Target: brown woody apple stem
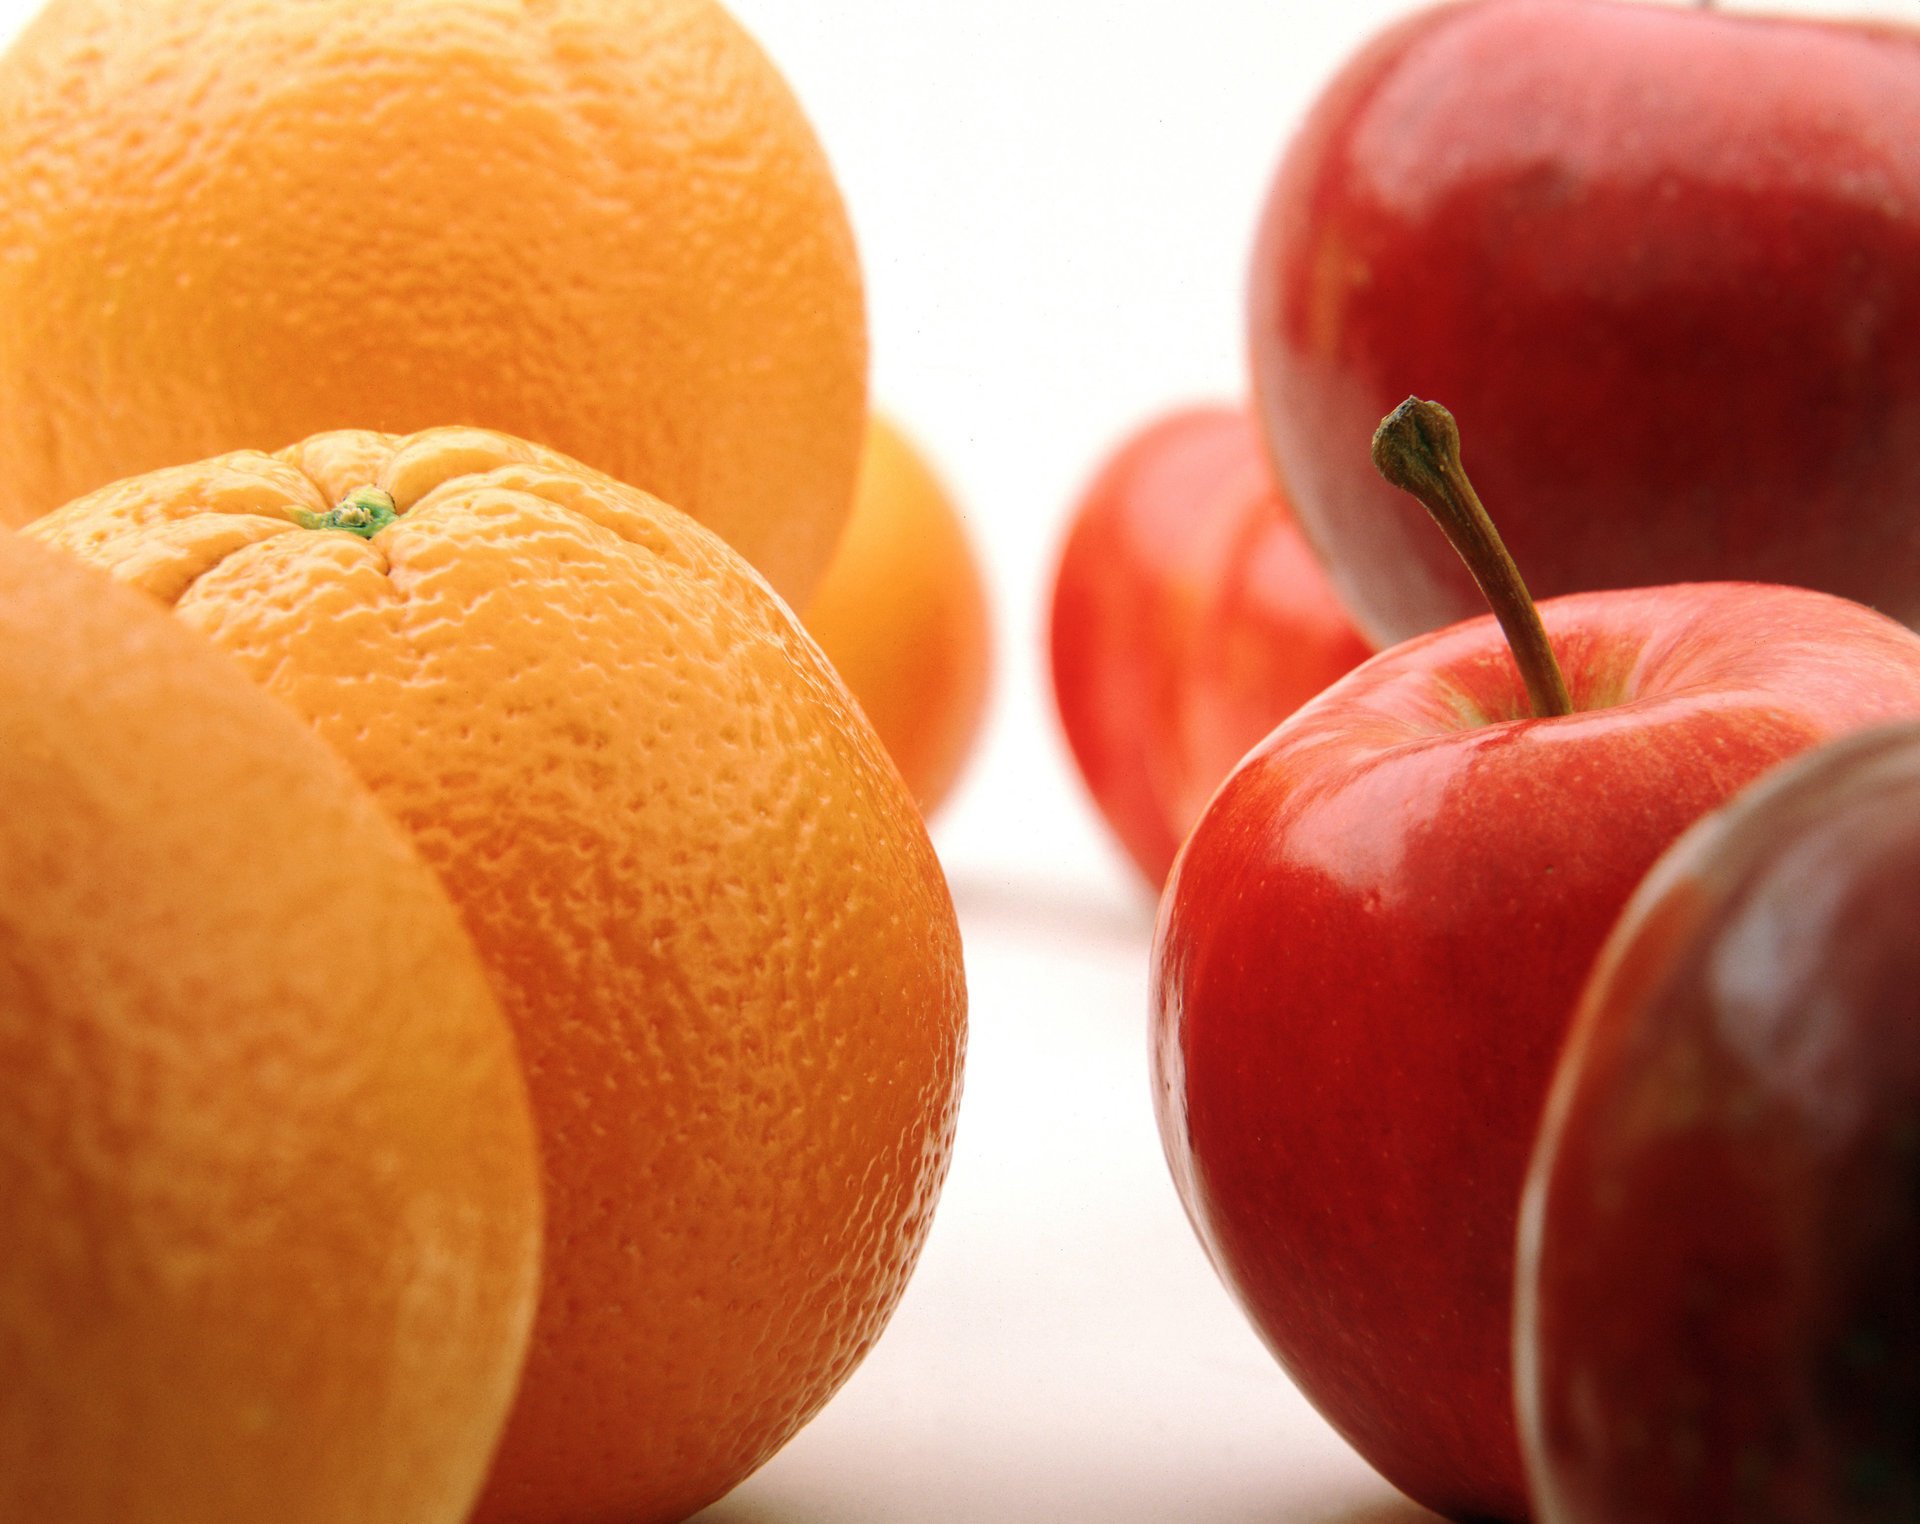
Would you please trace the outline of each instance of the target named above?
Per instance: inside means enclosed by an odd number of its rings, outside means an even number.
[[[1461,464],[1459,430],[1450,412],[1440,404],[1409,397],[1381,422],[1372,441],[1372,458],[1377,470],[1391,484],[1411,494],[1425,506],[1470,571],[1502,628],[1522,677],[1536,718],[1566,715],[1573,709],[1566,683],[1533,600]]]

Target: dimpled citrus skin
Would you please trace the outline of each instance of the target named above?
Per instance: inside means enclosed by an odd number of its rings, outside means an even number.
[[[216,653],[104,578],[0,530],[0,1164],[0,1524],[460,1524],[478,1491],[511,1400],[535,1305],[541,1213],[533,1127],[510,1033],[444,891],[340,760]]]
[[[876,414],[870,422],[851,520],[807,611],[804,622],[857,697],[925,814],[931,816],[957,782],[985,720],[992,664],[990,618],[984,581],[954,500],[911,440],[889,418]]]
[[[830,666],[752,569],[683,514],[552,453],[496,434],[445,428],[410,437],[325,434],[273,457],[236,455],[110,487],[36,524],[38,532],[156,594],[316,724],[408,828],[459,904],[520,1038],[545,1156],[549,1219],[545,1286],[525,1383],[478,1518],[488,1524],[679,1518],[721,1494],[763,1460],[839,1385],[882,1327],[917,1256],[949,1152],[965,1024],[958,934],[944,881],[910,797]],[[369,482],[390,491],[400,517],[371,538],[295,525]]]
[[[0,63],[0,525],[21,522],[114,479],[234,449],[276,449],[320,430],[474,424],[541,441],[668,500],[716,529],[798,605],[826,565],[849,508],[865,416],[866,330],[858,261],[840,195],[810,125],[764,53],[713,0],[52,0]]]

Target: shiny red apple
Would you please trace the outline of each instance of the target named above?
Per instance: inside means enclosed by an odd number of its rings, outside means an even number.
[[[1530,1173],[1520,1239],[1516,1320],[1517,1395],[1537,1510],[1547,1524],[1888,1524],[1920,1517],[1920,725],[1854,735],[1796,760],[1682,837],[1639,889],[1603,951],[1558,1071]]]
[[[1056,571],[1050,620],[1053,692],[1070,749],[1099,810],[1147,879],[1158,887],[1199,808],[1240,756],[1285,715],[1369,654],[1276,491],[1256,431],[1244,410],[1213,405],[1183,409],[1156,420],[1130,436],[1101,468],[1079,500]]]
[[[1498,605],[1526,660],[1522,671],[1492,617],[1417,638],[1376,656],[1278,727],[1220,788],[1187,841],[1163,896],[1152,969],[1154,1090],[1162,1138],[1182,1200],[1212,1262],[1301,1390],[1390,1482],[1454,1519],[1525,1519],[1527,1499],[1513,1417],[1509,1350],[1517,1200],[1552,1067],[1594,953],[1639,879],[1682,829],[1779,761],[1831,737],[1894,717],[1920,717],[1920,637],[1865,607],[1810,590],[1746,584],[1699,584],[1571,595],[1544,603],[1530,636],[1524,589],[1505,589]],[[1462,496],[1457,452],[1444,411],[1409,403],[1381,431],[1412,427],[1441,465],[1421,490]]]
[[[1920,26],[1735,14],[1606,0],[1473,0],[1423,11],[1380,35],[1327,88],[1284,156],[1267,202],[1250,277],[1250,339],[1261,418],[1300,519],[1361,628],[1383,644],[1478,612],[1473,584],[1419,513],[1369,472],[1364,445],[1380,415],[1409,392],[1446,398],[1473,443],[1475,473],[1535,594],[1725,578],[1816,586],[1920,622]]]

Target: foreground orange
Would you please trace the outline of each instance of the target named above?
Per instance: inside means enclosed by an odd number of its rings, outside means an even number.
[[[0,1524],[460,1524],[477,1493],[506,1414],[534,1313],[540,1218],[534,1134],[511,1036],[444,891],[340,760],[218,655],[106,580],[0,530],[0,1054]]]
[[[884,1324],[916,1258],[948,1157],[965,1020],[959,941],[947,890],[912,802],[842,685],[784,607],[740,559],[682,514],[553,453],[493,433],[447,428],[402,439],[359,432],[317,436],[274,457],[242,454],[131,480],[77,502],[33,528],[165,601],[314,723],[409,829],[454,894],[520,1036],[545,1154],[550,1219],[546,1281],[525,1383],[479,1518],[484,1521],[669,1520],[693,1511],[750,1472],[838,1387]]]
[[[853,512],[842,541],[804,620],[860,702],[923,810],[928,815],[943,801],[961,773],[985,717],[991,666],[991,630],[984,582],[953,499],[914,444],[887,417],[876,415],[870,422]]]
[[[797,606],[811,591],[847,516],[865,416],[866,325],[859,268],[843,205],[815,136],[773,65],[714,0],[52,0],[0,63],[0,525],[21,522],[112,479],[232,449],[274,449],[322,429],[480,424],[544,442],[675,503],[729,539]]]

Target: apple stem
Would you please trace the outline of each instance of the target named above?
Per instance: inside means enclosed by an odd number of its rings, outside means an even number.
[[[1522,676],[1535,718],[1572,714],[1573,707],[1563,675],[1531,595],[1461,464],[1459,431],[1452,414],[1440,404],[1410,397],[1383,419],[1372,440],[1372,458],[1377,470],[1391,484],[1411,494],[1425,506],[1472,574],[1500,625]]]

